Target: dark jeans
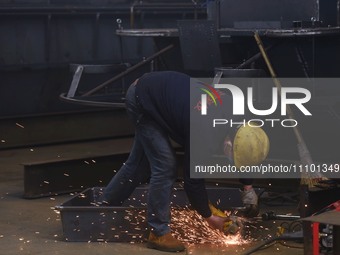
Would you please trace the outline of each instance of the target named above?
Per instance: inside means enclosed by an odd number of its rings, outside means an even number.
[[[135,94],[135,86],[131,85],[127,92],[126,99],[126,105],[128,114],[132,119],[136,127],[133,147],[127,160],[110,182],[106,188],[104,194],[104,199],[111,204],[121,205],[123,201],[129,197],[133,191],[140,183],[145,181],[150,177],[147,208],[148,210],[148,222],[153,232],[157,235],[163,235],[170,232],[169,223],[170,225],[170,202],[173,185],[177,177],[176,160],[175,155],[167,134],[160,126],[151,119],[144,115]]]

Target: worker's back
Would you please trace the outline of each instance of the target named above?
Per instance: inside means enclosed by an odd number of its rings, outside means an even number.
[[[155,122],[168,132],[169,136],[179,144],[184,145],[186,137],[189,135],[190,121],[190,93],[189,89],[190,83],[190,77],[181,73],[170,71],[165,71],[161,72],[154,72],[145,74],[140,78],[136,87],[136,96],[145,113],[145,117],[149,117],[155,120]]]

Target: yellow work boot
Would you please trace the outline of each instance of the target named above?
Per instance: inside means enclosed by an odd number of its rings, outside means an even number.
[[[170,232],[164,235],[160,236],[156,236],[154,233],[150,232],[147,245],[148,248],[156,249],[161,251],[172,252],[178,252],[183,251],[185,250],[185,246],[178,240],[172,236]]]

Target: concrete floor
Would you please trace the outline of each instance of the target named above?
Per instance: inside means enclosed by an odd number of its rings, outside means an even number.
[[[1,217],[0,224],[0,254],[8,255],[27,254],[57,254],[68,255],[81,254],[85,255],[89,254],[93,255],[98,254],[148,254],[153,255],[166,253],[154,250],[147,249],[144,244],[90,242],[67,242],[63,240],[63,232],[60,217],[53,209],[54,206],[59,205],[69,199],[73,195],[71,194],[27,200],[22,198],[23,192],[23,167],[20,163],[54,158],[58,155],[65,154],[76,155],[80,153],[85,153],[92,150],[94,146],[102,147],[100,143],[99,142],[47,146],[32,148],[26,148],[6,150],[0,151],[0,213]],[[213,245],[188,245],[187,254],[224,254],[228,255],[239,254],[254,246],[256,242],[239,246],[231,245],[227,247],[217,247]],[[253,253],[259,255],[270,254],[274,253],[284,255],[303,255],[303,249],[291,248],[279,244],[275,244],[266,249]],[[261,228],[253,230],[260,237],[265,237],[270,233],[274,234],[278,224],[268,223],[264,232]],[[272,208],[271,210],[280,210],[280,208]]]

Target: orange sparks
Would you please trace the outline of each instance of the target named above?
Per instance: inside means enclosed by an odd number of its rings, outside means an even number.
[[[172,207],[171,213],[171,217],[172,221],[171,226],[172,231],[175,237],[183,242],[190,244],[210,244],[226,246],[233,245],[237,245],[246,244],[248,241],[242,238],[241,234],[233,235],[228,236],[221,232],[217,230],[212,229],[204,219],[195,211],[185,208],[181,208],[177,209]]]

